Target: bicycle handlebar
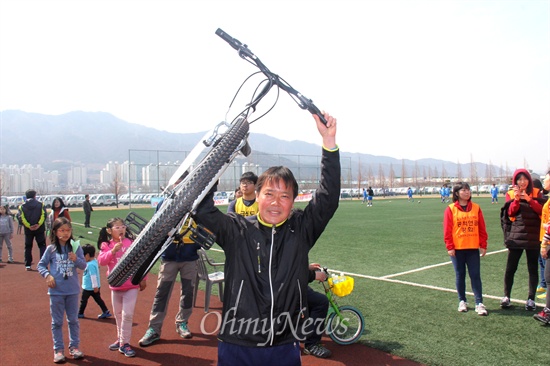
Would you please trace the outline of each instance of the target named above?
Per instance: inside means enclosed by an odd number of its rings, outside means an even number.
[[[275,85],[296,98],[293,99],[301,109],[307,109],[310,113],[318,116],[323,124],[328,124],[318,107],[309,99],[292,87],[277,75],[271,72],[260,60],[256,55],[254,55],[247,45],[242,43],[225,32],[222,29],[218,28],[215,33],[228,43],[233,48],[238,51],[240,57],[246,59],[260,69],[260,70],[268,79],[270,83],[265,92],[260,95],[254,104],[258,103],[261,98],[263,98],[272,85]]]

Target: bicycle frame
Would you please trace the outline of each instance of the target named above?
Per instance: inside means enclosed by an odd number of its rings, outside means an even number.
[[[108,277],[109,283],[113,286],[119,286],[131,277],[134,284],[138,284],[170,244],[174,241],[175,237],[192,229],[188,219],[192,216],[199,204],[214,186],[230,164],[239,153],[248,156],[251,150],[247,140],[249,132],[249,118],[255,111],[258,104],[274,86],[288,93],[299,107],[317,115],[322,122],[326,124],[325,118],[311,100],[304,96],[277,75],[271,72],[245,45],[219,29],[215,33],[238,51],[239,56],[257,67],[267,78],[267,82],[258,94],[254,93],[252,101],[230,122],[225,121],[220,123],[200,141],[172,176],[164,190],[165,201],[153,217],[145,226],[132,245],[125,253]],[[213,238],[196,241],[208,250]],[[199,230],[193,233],[195,238],[203,238],[209,235]]]
[[[325,295],[326,295],[330,305],[330,307],[327,314],[327,318],[330,317],[330,314],[335,313],[339,318],[343,324],[348,325],[350,324],[347,321],[342,315],[339,309],[339,306],[336,301],[334,293],[333,293],[330,285],[325,283],[326,282],[322,282],[323,288],[324,286]]]
[[[337,302],[331,285],[326,280],[321,282],[330,305],[327,313],[326,322],[326,334],[335,342],[342,345],[348,345],[357,342],[362,335],[365,324],[364,318],[360,310],[352,306],[348,305],[340,306]],[[327,268],[322,268],[323,272],[327,275],[327,279],[329,275]]]

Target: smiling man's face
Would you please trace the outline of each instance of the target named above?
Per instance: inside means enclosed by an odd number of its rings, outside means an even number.
[[[262,221],[269,224],[276,225],[282,222],[288,218],[292,209],[294,201],[294,197],[292,188],[287,186],[283,180],[272,180],[263,185],[256,199],[258,203],[259,215]]]

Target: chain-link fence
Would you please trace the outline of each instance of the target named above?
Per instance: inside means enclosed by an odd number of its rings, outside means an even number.
[[[307,191],[317,187],[320,179],[320,173],[321,155],[265,154],[252,152],[248,157],[238,156],[228,167],[220,179],[217,190],[224,191],[234,191],[239,185],[240,176],[245,172],[251,171],[258,175],[272,166],[285,166],[292,170],[301,191]],[[129,157],[128,172],[123,174],[128,174],[128,192],[129,196],[145,193],[160,194],[174,173],[189,154],[189,151],[145,150],[129,150]],[[341,158],[342,169],[342,188],[351,187],[352,183],[351,158]],[[196,161],[200,161],[201,157]]]

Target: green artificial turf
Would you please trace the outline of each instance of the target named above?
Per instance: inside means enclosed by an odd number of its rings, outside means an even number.
[[[373,207],[368,207],[359,201],[342,201],[337,212],[310,254],[310,262],[316,262],[336,271],[354,274],[355,288],[351,295],[339,299],[340,305],[348,304],[359,308],[365,316],[366,328],[360,343],[429,365],[549,365],[548,342],[550,338],[550,326],[542,326],[532,318],[533,313],[523,309],[528,290],[526,265],[523,257],[516,275],[511,298],[521,300],[508,310],[501,310],[499,304],[502,293],[506,254],[499,222],[500,205],[491,205],[489,197],[473,197],[474,201],[480,204],[485,218],[489,236],[488,254],[481,261],[484,301],[489,313],[487,317],[478,316],[473,310],[473,295],[468,295],[471,310],[467,313],[457,312],[458,300],[454,286],[454,271],[443,243],[442,224],[444,208],[449,204],[441,203],[439,197],[421,198],[415,197],[415,203],[409,203],[406,198],[375,199]],[[98,228],[86,229],[77,223],[83,223],[83,213],[78,210],[71,210],[75,237],[82,236],[81,243],[96,243]],[[114,216],[125,217],[129,210],[95,210],[92,215],[92,226],[98,227]],[[132,210],[147,218],[152,216],[153,208],[142,208]],[[218,261],[223,261],[223,253],[212,251],[208,254]],[[322,291],[321,284],[312,283],[312,288]],[[472,291],[467,277],[467,292]],[[544,304],[539,298],[536,303]]]

